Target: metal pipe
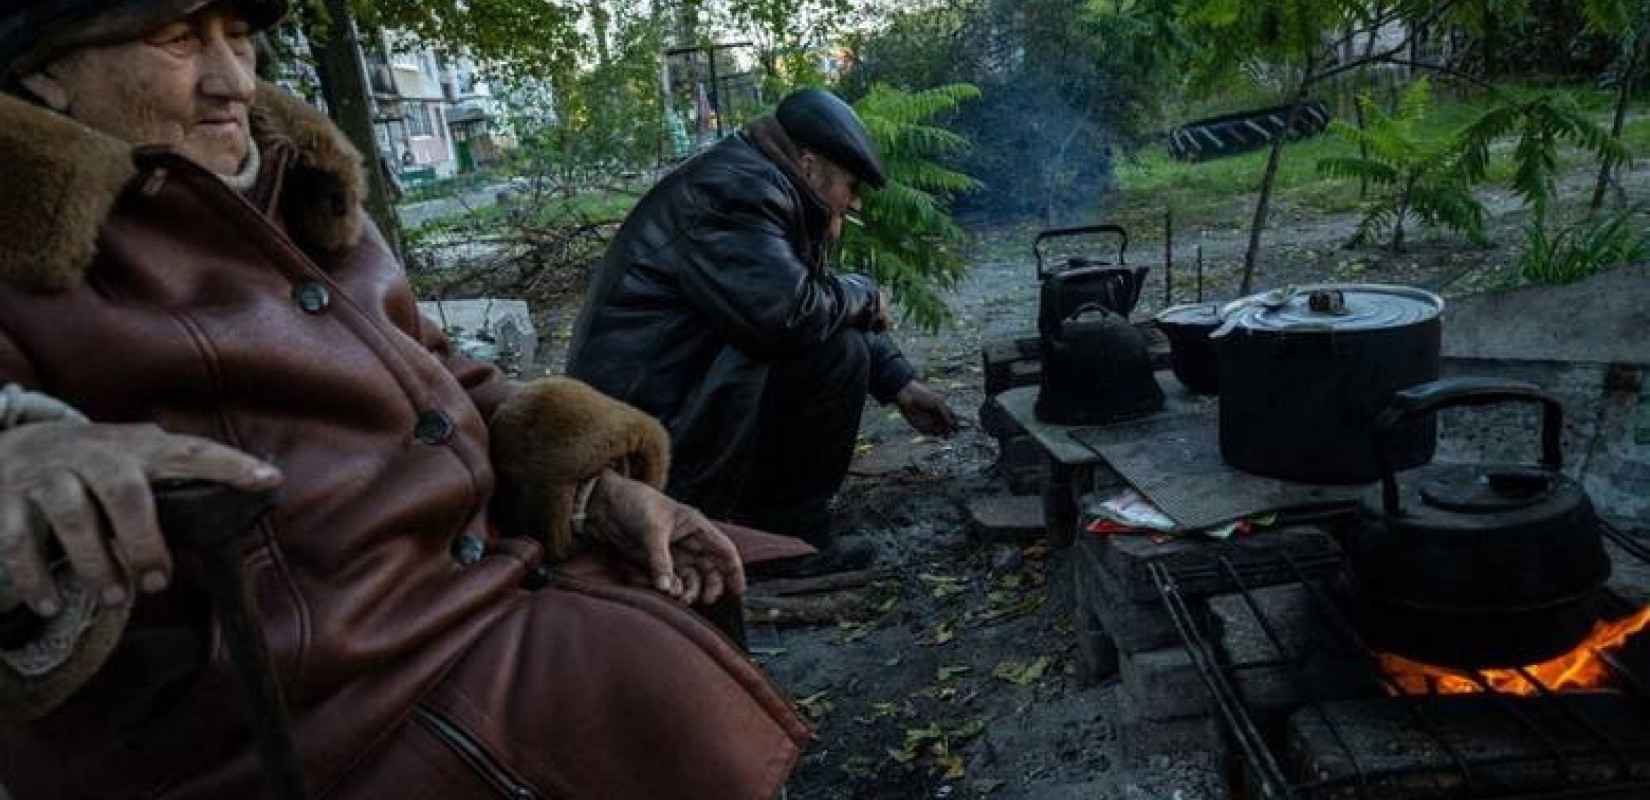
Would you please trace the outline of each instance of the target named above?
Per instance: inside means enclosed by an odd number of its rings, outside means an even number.
[[[1165,293],[1164,308],[1172,307],[1173,303],[1173,234],[1172,209],[1166,209],[1164,215],[1165,282]]]

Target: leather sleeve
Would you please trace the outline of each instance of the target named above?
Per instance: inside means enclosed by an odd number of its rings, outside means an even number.
[[[870,392],[879,403],[886,404],[891,403],[899,391],[916,378],[916,372],[898,347],[886,333],[877,333],[866,337],[871,362],[870,377]]]
[[[796,198],[765,176],[757,174],[728,174],[705,181],[698,189],[696,214],[683,238],[675,245],[679,250],[679,278],[684,297],[711,322],[721,336],[739,350],[755,358],[764,359],[790,356],[825,340],[845,327],[867,327],[879,301],[876,284],[866,276],[837,276],[823,270],[813,271],[797,254],[786,234],[785,221],[795,214]]]

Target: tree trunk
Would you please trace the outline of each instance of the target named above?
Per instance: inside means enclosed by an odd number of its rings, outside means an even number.
[[[1313,80],[1313,68],[1309,65],[1289,109],[1284,130],[1273,142],[1257,200],[1247,249],[1245,254],[1240,295],[1252,294],[1254,276],[1257,270],[1262,237],[1267,221],[1270,199],[1284,147],[1299,118],[1301,107],[1304,103]]]
[[[1635,41],[1630,59],[1619,81],[1612,128],[1612,135],[1619,140],[1623,132],[1627,107],[1631,98],[1637,71],[1645,49],[1644,44],[1645,40],[1650,39],[1635,31]],[[1609,181],[1615,164],[1608,158],[1603,158],[1601,162],[1597,179],[1589,208],[1589,218],[1593,217],[1601,209]]]
[[[308,37],[315,52],[317,70],[322,92],[331,116],[362,156],[367,180],[368,195],[366,208],[390,245],[397,259],[405,264],[401,226],[387,188],[388,181],[372,121],[372,104],[369,84],[353,19],[346,0],[325,0],[330,22],[323,27],[311,16],[307,19]]]

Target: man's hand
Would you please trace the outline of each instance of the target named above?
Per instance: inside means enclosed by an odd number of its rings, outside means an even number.
[[[63,559],[81,583],[110,607],[128,603],[135,588],[151,594],[164,590],[171,580],[172,559],[156,520],[151,482],[173,479],[213,481],[251,491],[263,491],[280,484],[279,470],[245,454],[203,439],[166,434],[152,425],[113,425],[55,422],[25,424],[0,433],[0,575],[9,578],[9,586],[0,586],[0,611],[23,602],[43,617],[55,616],[64,606],[50,566]]]
[[[587,529],[593,536],[614,546],[624,555],[647,569],[654,587],[688,605],[713,603],[727,591],[741,597],[747,589],[742,564],[733,543],[699,512],[672,499],[648,485],[608,471],[603,473],[589,500]]]
[[[959,430],[958,421],[943,397],[914,379],[896,394],[895,402],[906,421],[917,431],[926,435],[950,436]]]

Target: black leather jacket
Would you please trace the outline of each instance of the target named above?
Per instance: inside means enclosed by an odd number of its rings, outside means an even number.
[[[713,516],[734,499],[755,437],[768,362],[800,353],[847,328],[867,329],[876,312],[879,290],[869,276],[833,274],[825,265],[825,239],[830,212],[789,165],[765,152],[748,128],[682,165],[647,193],[619,230],[594,278],[574,332],[568,373],[663,420],[673,438],[672,494],[691,498]],[[914,371],[887,335],[868,334],[872,394],[885,404],[914,377]]]

